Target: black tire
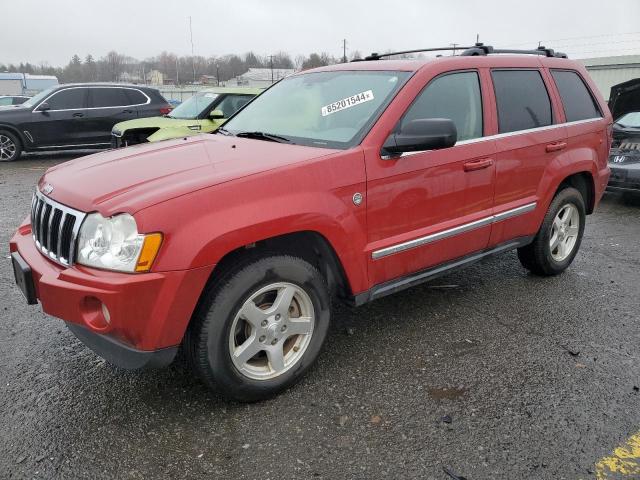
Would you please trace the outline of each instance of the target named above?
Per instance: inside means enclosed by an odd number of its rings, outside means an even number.
[[[4,130],[0,130],[0,162],[10,162],[19,159],[22,152],[22,144],[19,138],[11,132]]]
[[[571,264],[579,249],[582,239],[585,225],[586,211],[583,197],[577,189],[568,186],[558,192],[551,203],[540,228],[532,243],[518,249],[518,257],[522,265],[536,275],[549,276],[560,274]],[[552,234],[552,226],[558,212],[568,204],[575,206],[579,216],[579,225],[577,238],[572,250],[568,257],[561,261],[554,260],[551,249],[550,242]]]
[[[208,285],[189,325],[183,343],[186,361],[209,387],[232,399],[244,402],[258,401],[272,397],[300,380],[319,355],[328,330],[331,314],[331,299],[325,279],[315,267],[300,258],[283,255],[273,255],[246,261],[223,273],[217,281]],[[305,291],[313,305],[314,321],[313,333],[301,357],[290,368],[274,378],[256,380],[242,374],[231,359],[230,334],[234,320],[247,299],[264,287],[278,282],[288,282]]]

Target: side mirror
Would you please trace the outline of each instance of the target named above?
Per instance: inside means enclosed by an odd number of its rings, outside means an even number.
[[[39,105],[38,110],[39,111],[44,113],[51,109],[50,105],[46,102],[43,103]]]
[[[457,140],[457,130],[453,121],[449,119],[439,118],[429,118],[412,120],[402,125],[401,130],[391,134],[384,143],[382,151],[382,155],[398,155],[405,152],[410,152],[431,150],[447,148],[454,146]]]
[[[221,110],[214,110],[210,112],[209,117],[212,119],[221,119],[225,118],[224,116],[224,112]]]

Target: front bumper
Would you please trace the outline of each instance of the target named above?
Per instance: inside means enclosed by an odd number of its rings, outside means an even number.
[[[171,362],[180,343],[203,288],[214,266],[187,270],[138,274],[130,274],[98,270],[77,265],[67,268],[50,261],[37,250],[31,235],[31,227],[26,220],[10,241],[10,252],[17,252],[31,270],[36,298],[40,301],[44,312],[64,320],[75,335],[99,355],[116,365],[126,368],[138,368],[146,366],[162,366]]]
[[[611,173],[607,189],[608,191],[627,192],[631,192],[640,193],[640,163],[635,163],[627,165],[618,165],[610,163]]]

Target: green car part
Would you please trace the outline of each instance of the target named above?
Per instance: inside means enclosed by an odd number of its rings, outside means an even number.
[[[264,90],[260,88],[235,88],[219,87],[200,91],[174,109],[167,115],[160,117],[154,117],[135,119],[117,123],[112,130],[112,147],[122,147],[147,142],[154,142],[205,133],[209,133],[215,131],[231,116]]]

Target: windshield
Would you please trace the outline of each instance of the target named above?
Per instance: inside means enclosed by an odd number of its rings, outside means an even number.
[[[224,131],[234,134],[245,134],[249,132],[257,132],[285,138],[293,143],[305,145],[335,148],[348,148],[360,142],[378,116],[409,76],[410,72],[384,71],[332,71],[303,74],[286,78],[259,96],[225,124]]]
[[[218,94],[209,92],[200,92],[190,98],[182,103],[168,114],[169,117],[180,119],[195,119],[202,115],[211,105],[218,96]]]
[[[617,120],[616,123],[624,127],[640,128],[640,112],[631,112],[624,115]]]
[[[51,87],[43,91],[32,97],[22,104],[23,106],[28,107],[34,107],[40,103],[43,100],[50,94],[51,94],[54,89],[58,87],[57,86],[55,87]]]

